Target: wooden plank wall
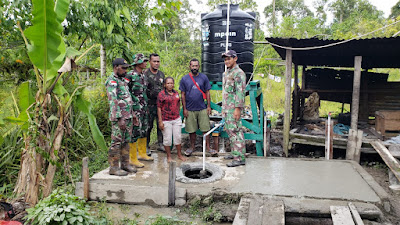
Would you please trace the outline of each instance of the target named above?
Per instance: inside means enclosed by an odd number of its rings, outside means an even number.
[[[400,110],[400,82],[387,82],[388,74],[372,73],[363,71],[362,74],[360,100],[359,121],[367,121],[369,116],[374,117],[377,110]],[[353,71],[338,71],[331,69],[324,69],[315,68],[306,71],[306,83],[300,91],[301,98],[306,98],[314,91],[318,92],[321,100],[324,100],[345,103],[351,103]]]

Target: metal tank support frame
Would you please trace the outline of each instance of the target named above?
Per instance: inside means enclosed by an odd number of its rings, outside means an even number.
[[[259,80],[253,80],[247,85],[246,90],[246,96],[249,95],[250,99],[250,103],[252,115],[251,119],[242,118],[242,125],[247,128],[251,131],[243,134],[246,140],[252,140],[256,141],[256,150],[257,156],[263,156],[264,154],[263,148],[264,134],[263,135],[264,127],[264,117],[263,96],[262,91]],[[211,82],[211,91],[222,91],[222,82]],[[221,113],[221,106],[211,101],[211,109],[215,110]],[[226,132],[224,130],[220,135],[220,137],[225,138],[229,138]],[[186,133],[184,126],[182,129],[182,133]],[[199,135],[203,134],[198,130],[196,133]],[[181,109],[181,115],[183,119],[183,113]]]

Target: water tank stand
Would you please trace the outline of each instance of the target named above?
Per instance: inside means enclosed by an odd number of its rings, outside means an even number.
[[[264,127],[264,117],[263,96],[262,91],[259,80],[253,80],[247,85],[246,90],[246,96],[249,95],[250,97],[250,103],[252,115],[252,119],[246,119],[242,118],[242,125],[247,128],[251,131],[243,134],[246,140],[252,140],[256,141],[256,150],[257,156],[263,156],[263,145],[264,137],[263,133]],[[222,82],[211,82],[211,90],[218,91],[222,91]],[[221,113],[221,106],[211,101],[211,108]],[[219,137],[228,138],[227,132],[223,131]],[[183,127],[182,129],[182,133],[187,133]],[[202,135],[202,134],[198,129],[197,134]],[[184,114],[181,111],[181,116]]]

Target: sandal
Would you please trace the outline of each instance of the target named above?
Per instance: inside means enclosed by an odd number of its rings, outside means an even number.
[[[188,157],[193,153],[193,149],[188,149],[183,153]]]
[[[233,161],[227,164],[226,163],[227,167],[235,167],[245,165],[245,161],[243,160],[233,160]]]
[[[209,152],[210,153],[212,157],[214,157],[218,156],[218,152],[216,150],[212,149],[210,149]]]

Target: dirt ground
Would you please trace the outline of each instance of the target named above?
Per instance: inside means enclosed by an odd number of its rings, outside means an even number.
[[[383,164],[377,164],[373,165],[367,163],[367,165],[363,165],[363,167],[375,180],[375,181],[379,183],[381,187],[383,187],[385,191],[389,194],[390,198],[390,202],[392,211],[389,213],[385,213],[385,218],[393,224],[395,224],[400,225],[400,191],[396,193],[389,188],[390,182],[389,184],[388,168]],[[383,208],[382,211],[384,212]]]

